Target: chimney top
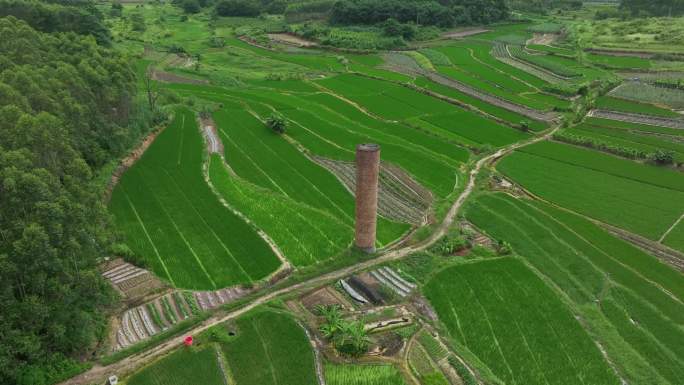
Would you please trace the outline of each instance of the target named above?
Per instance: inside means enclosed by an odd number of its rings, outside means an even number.
[[[357,150],[360,151],[374,152],[379,150],[380,146],[378,144],[370,143],[366,143],[364,144],[360,144],[357,146]]]

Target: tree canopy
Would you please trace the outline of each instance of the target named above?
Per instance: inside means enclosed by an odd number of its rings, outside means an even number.
[[[509,10],[505,0],[443,0],[439,1],[433,0],[341,0],[336,2],[332,9],[331,16],[331,21],[340,24],[374,24],[383,22],[391,18],[403,23],[410,22],[423,25],[436,25],[442,27],[449,27],[459,24],[486,24],[506,19],[509,15]]]
[[[115,52],[97,44],[95,38],[71,32],[50,34],[38,31],[28,24],[44,25],[34,20],[32,24],[12,16],[0,18],[0,159],[0,327],[0,384],[41,384],[54,382],[77,368],[69,357],[88,351],[103,334],[106,326],[106,308],[112,304],[115,295],[97,271],[97,260],[106,254],[111,244],[108,215],[102,203],[102,190],[92,182],[94,171],[123,152],[132,135],[128,128],[131,95],[134,91],[134,74],[126,60]]]
[[[21,0],[0,0],[0,17],[13,16],[24,21],[37,30],[44,32],[73,32],[83,35],[93,35],[99,44],[110,45],[111,35],[103,21],[103,16],[92,1],[84,0],[55,0],[44,2]]]
[[[634,15],[655,16],[678,16],[684,14],[684,1],[680,0],[622,0],[621,7],[629,11]]]

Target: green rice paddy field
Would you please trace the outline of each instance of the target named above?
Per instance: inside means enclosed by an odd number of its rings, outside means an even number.
[[[462,265],[445,269],[434,276],[426,285],[424,291],[453,338],[472,352],[507,384],[558,384],[583,383],[588,380],[593,384],[618,384],[619,380],[604,360],[599,350],[586,332],[551,289],[520,261],[512,258],[506,258]]]
[[[303,329],[289,316],[274,312],[262,312],[240,318],[237,322],[237,338],[233,341],[222,344],[221,348],[226,358],[232,377],[237,385],[313,385],[318,384],[314,364],[314,355],[308,339]]]
[[[318,381],[315,373],[313,351],[303,329],[290,316],[262,309],[240,318],[233,325],[227,326],[223,325],[215,326],[221,328],[229,327],[235,335],[217,342],[205,342],[201,337],[195,346],[181,348],[138,372],[125,381],[127,385],[187,385],[191,384],[214,385],[254,385],[317,385]],[[387,376],[391,378],[392,373],[385,370],[376,370],[377,377]],[[386,384],[381,382],[377,385]],[[367,383],[373,385],[377,383]]]
[[[684,373],[682,350],[684,315],[684,283],[680,273],[633,246],[608,234],[605,230],[583,218],[537,201],[520,200],[501,194],[480,196],[467,210],[467,218],[495,238],[509,242],[524,261],[534,268],[569,304],[573,312],[581,315],[583,325],[600,341],[613,361],[636,383],[679,384]],[[437,301],[446,301],[437,296]]]
[[[541,142],[523,148],[504,158],[497,166],[499,170],[535,194],[546,200],[596,219],[628,230],[657,241],[684,212],[684,183],[679,172],[633,162],[590,150],[553,142]]]
[[[138,162],[125,173],[113,192],[110,207],[118,227],[135,253],[143,257],[158,276],[178,287],[197,289],[213,289],[260,279],[277,269],[280,263],[270,248],[249,225],[222,205],[202,178],[202,152],[204,145],[197,126],[195,114],[187,109],[177,109],[172,123],[157,138]]]

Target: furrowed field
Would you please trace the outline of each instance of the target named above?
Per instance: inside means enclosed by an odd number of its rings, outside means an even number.
[[[280,263],[270,248],[249,225],[223,206],[209,188],[202,176],[202,155],[203,145],[194,114],[186,109],[178,109],[173,122],[161,133],[139,161],[125,173],[113,193],[110,208],[120,229],[134,252],[144,258],[158,275],[178,287],[198,289],[213,289],[241,283],[251,282],[263,278],[276,269]]]
[[[684,212],[684,183],[677,172],[642,164],[600,153],[559,143],[544,142],[526,147],[504,158],[497,166],[503,173],[522,185],[533,193],[545,199],[594,218],[639,234],[657,241],[662,235]]]
[[[314,366],[314,356],[309,342],[303,329],[289,316],[274,312],[261,312],[241,318],[237,321],[238,335],[234,341],[222,344],[223,352],[228,362],[232,376],[237,385],[311,385],[318,384]]]
[[[474,353],[505,383],[531,384],[568,384],[572,383],[619,384],[618,380],[601,355],[599,350],[565,306],[546,285],[518,260],[508,258],[464,265],[448,268],[435,275],[425,287],[425,293],[454,339]]]
[[[480,196],[468,209],[466,217],[496,239],[507,241],[522,258],[553,284],[560,294],[573,304],[572,309],[582,315],[583,323],[592,335],[596,335],[613,361],[636,383],[678,384],[684,373],[682,350],[684,315],[684,283],[679,272],[633,246],[610,235],[596,225],[583,218],[535,201],[528,202],[500,194]]]
[[[394,366],[390,365],[351,365],[327,364],[325,367],[325,373],[326,383],[330,385],[405,385],[406,383],[402,376]]]

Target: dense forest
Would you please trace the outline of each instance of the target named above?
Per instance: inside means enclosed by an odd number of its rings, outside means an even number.
[[[344,25],[359,24],[372,24],[381,23],[389,19],[394,19],[404,23],[410,22],[422,25],[434,25],[442,27],[451,27],[455,25],[486,24],[506,19],[510,15],[506,0],[352,0],[297,2],[287,3],[281,0],[222,0],[217,3],[215,8],[217,13],[222,16],[256,16],[262,13],[286,14],[294,12],[316,14],[329,14],[331,22]],[[182,5],[197,0],[183,0]]]
[[[486,24],[506,19],[509,15],[509,10],[505,0],[444,0],[440,1],[424,0],[342,0],[336,2],[332,8],[331,21],[335,23],[346,24],[372,24],[382,22],[390,18],[403,22],[413,22],[424,25],[436,25],[442,27],[451,27],[455,25]]]
[[[115,302],[114,293],[97,272],[98,259],[108,254],[112,239],[108,215],[102,201],[102,187],[94,184],[94,176],[101,167],[121,154],[138,134],[129,128],[135,77],[126,59],[104,46],[108,41],[108,34],[95,13],[79,6],[3,0],[0,6],[1,15],[14,15],[0,18],[0,166],[0,321],[0,384],[38,385],[53,382],[79,369],[73,358],[91,350],[105,332],[107,308]]]
[[[625,9],[635,16],[678,16],[684,14],[684,1],[678,0],[622,0],[621,4],[621,8]]]

